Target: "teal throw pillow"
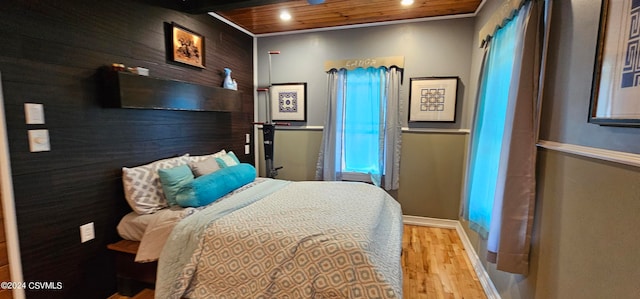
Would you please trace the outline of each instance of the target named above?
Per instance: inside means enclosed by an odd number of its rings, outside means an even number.
[[[181,165],[176,167],[163,169],[158,169],[158,175],[160,179],[161,185],[168,203],[169,203],[169,206],[177,205],[176,198],[177,194],[179,193],[180,189],[194,180],[194,176],[191,170],[188,165]]]

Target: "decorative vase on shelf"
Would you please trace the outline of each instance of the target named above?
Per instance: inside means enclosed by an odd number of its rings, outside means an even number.
[[[224,72],[225,76],[223,83],[223,88],[228,89],[237,90],[237,83],[235,80],[231,78],[231,70],[228,68],[224,68]]]

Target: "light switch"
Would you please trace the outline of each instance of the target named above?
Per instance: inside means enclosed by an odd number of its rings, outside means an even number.
[[[84,243],[95,238],[94,222],[91,222],[80,226],[81,243]]]
[[[25,116],[26,124],[45,124],[43,104],[27,103],[25,103],[24,106],[25,112]]]
[[[50,151],[49,135],[48,130],[44,129],[39,130],[29,130],[28,133],[29,144],[30,152],[35,152]]]
[[[250,142],[250,134],[245,134],[246,137],[245,142],[245,143],[249,144]]]
[[[246,144],[248,145],[245,145],[245,154],[250,154],[250,145]]]

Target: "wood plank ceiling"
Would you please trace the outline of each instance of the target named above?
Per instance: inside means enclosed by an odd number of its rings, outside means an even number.
[[[482,0],[416,0],[413,4],[406,6],[401,5],[400,0],[327,0],[321,4],[311,5],[305,0],[283,1],[275,1],[260,1],[247,5],[219,5],[210,6],[210,12],[217,14],[256,35],[309,29],[392,21],[416,19],[432,17],[472,14],[479,8]],[[279,16],[284,11],[288,12],[292,18],[288,21],[281,20]]]

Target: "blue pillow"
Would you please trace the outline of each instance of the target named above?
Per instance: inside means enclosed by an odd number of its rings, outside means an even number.
[[[181,188],[176,197],[177,203],[183,207],[196,207],[208,205],[234,190],[247,184],[255,180],[256,176],[256,170],[251,164],[242,163],[240,164],[223,168],[215,172],[201,176],[195,179],[190,183]]]
[[[181,165],[176,167],[164,169],[159,169],[158,174],[161,184],[163,190],[169,206],[177,205],[176,196],[182,187],[194,180],[194,176],[191,170],[188,165]]]

